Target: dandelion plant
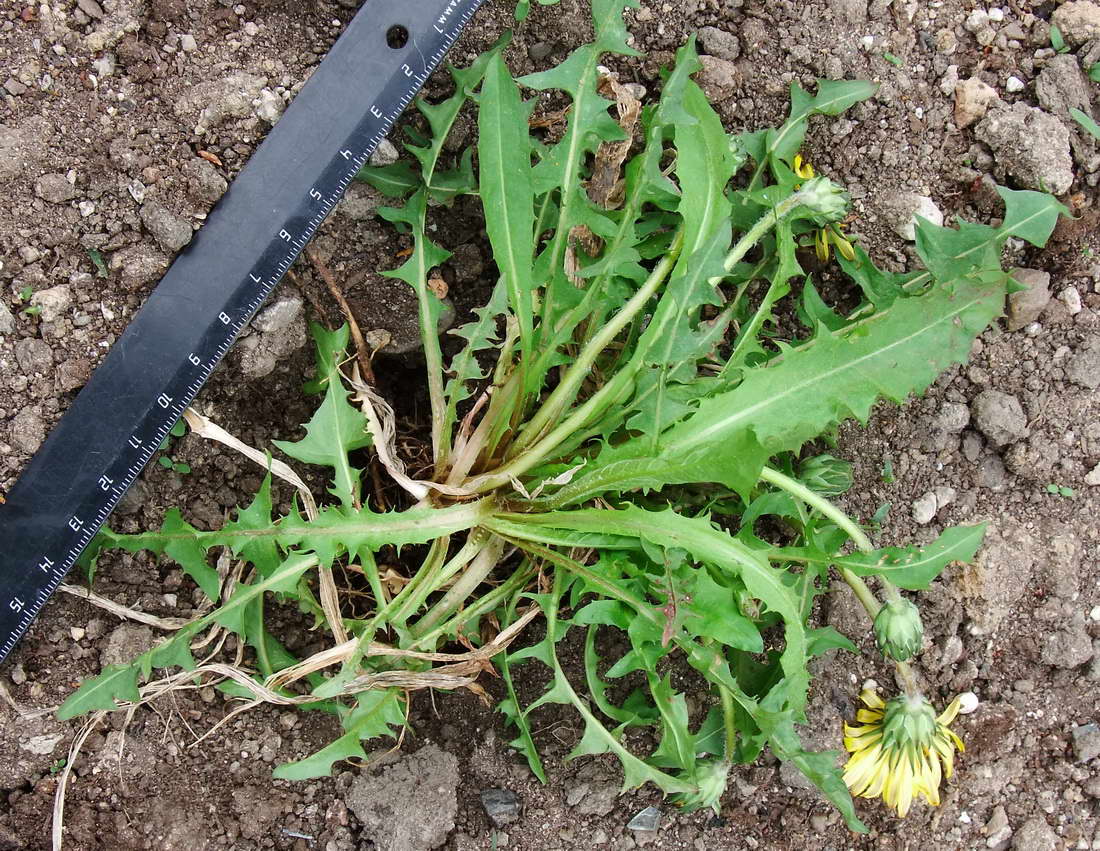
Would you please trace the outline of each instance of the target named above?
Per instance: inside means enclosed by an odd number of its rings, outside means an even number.
[[[854,643],[815,620],[815,601],[836,571],[873,614],[880,647],[904,666],[920,652],[919,618],[905,593],[924,589],[949,563],[974,557],[983,527],[948,528],[931,544],[877,548],[858,523],[829,501],[851,485],[846,463],[808,448],[850,417],[864,422],[879,401],[903,402],[968,355],[973,339],[1001,314],[1010,281],[999,260],[1007,239],[1043,245],[1064,208],[1048,195],[1004,188],[1001,224],[917,225],[916,246],[924,268],[901,274],[883,271],[841,226],[852,210],[841,186],[809,169],[799,155],[812,116],[835,116],[875,92],[870,82],[821,80],[813,93],[792,84],[790,117],[781,127],[729,133],[691,76],[701,68],[692,40],[679,51],[657,94],[644,100],[599,63],[631,55],[621,0],[592,0],[595,38],[551,69],[513,80],[498,44],[465,69],[453,71],[455,94],[437,103],[418,100],[422,122],[409,128],[408,160],[361,174],[393,201],[380,214],[411,238],[411,254],[389,275],[406,281],[418,297],[430,421],[422,432],[397,441],[397,417],[346,351],[350,332],[315,327],[319,405],[300,440],[274,443],[275,454],[328,471],[327,492],[311,495],[283,461],[269,462],[273,474],[296,483],[300,496],[288,515],[275,514],[270,482],[219,531],[197,531],[173,510],[160,530],[132,536],[104,531],[96,547],[146,550],[176,561],[210,599],[208,612],[129,665],[110,666],[68,698],[62,717],[147,700],[156,684],[219,681],[235,697],[324,710],[335,715],[344,732],[324,750],[275,770],[291,780],[327,774],[338,760],[365,756],[363,741],[398,734],[415,688],[489,689],[535,775],[545,777],[533,729],[541,706],[560,703],[579,715],[584,729],[570,757],[609,753],[621,762],[625,789],[651,783],[686,808],[718,807],[731,770],[769,752],[799,768],[834,803],[852,829],[862,829],[834,753],[810,753],[800,742],[814,657]],[[450,254],[433,239],[432,211],[462,195],[480,199],[496,274],[492,295],[444,345],[436,331],[441,304],[436,270]],[[265,609],[292,603],[326,641],[325,649],[299,660],[273,634]],[[934,804],[939,781],[924,750],[945,737],[916,691],[903,697],[927,730],[918,743],[920,792]],[[879,792],[886,779],[908,785],[887,799],[903,809],[915,786],[880,766],[881,747],[858,772],[857,793]],[[452,159],[446,143],[462,110],[476,110],[478,142]],[[209,657],[209,630],[238,635],[248,650],[230,664]],[[692,709],[672,674],[688,668],[710,688],[712,703]],[[827,304],[819,280],[803,267],[817,250],[847,310]],[[583,642],[583,670],[566,670],[558,652],[567,635]],[[521,698],[513,676],[520,665],[542,677],[543,692]],[[364,470],[374,462],[393,483],[383,506]],[[639,753],[625,735],[637,727],[651,731],[656,749]],[[862,752],[881,729],[849,729],[849,745]],[[406,449],[419,440],[428,461],[412,465]],[[612,655],[608,637],[617,632],[629,650]],[[491,685],[478,675],[491,663],[501,677]],[[909,748],[911,719],[893,737]]]

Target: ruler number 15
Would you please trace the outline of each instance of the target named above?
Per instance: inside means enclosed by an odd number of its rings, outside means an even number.
[[[21,599],[17,597],[13,597],[9,602],[9,606],[10,610],[16,613],[21,612],[24,607],[24,603]]]

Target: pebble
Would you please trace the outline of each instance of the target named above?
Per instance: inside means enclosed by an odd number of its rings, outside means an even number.
[[[1014,268],[1010,273],[1014,280],[1026,288],[1008,295],[1006,327],[1008,331],[1017,331],[1037,320],[1050,301],[1050,274],[1042,270],[1025,268]]]
[[[486,789],[480,793],[481,802],[488,816],[495,827],[501,828],[517,820],[521,812],[521,805],[514,791],[501,788]]]
[[[51,203],[63,203],[72,199],[76,194],[75,188],[65,174],[53,173],[43,175],[35,181],[35,193],[44,200]]]
[[[1100,486],[1100,464],[1097,464],[1090,473],[1085,476],[1085,483],[1091,486]],[[1097,620],[1100,620],[1098,616]]]
[[[981,120],[993,105],[1000,100],[997,91],[984,80],[979,77],[969,77],[955,86],[955,124],[961,130]]]
[[[1058,27],[1067,43],[1072,46],[1079,46],[1093,39],[1100,38],[1100,5],[1090,0],[1072,0],[1056,8],[1051,15],[1050,23]]]
[[[952,434],[961,433],[970,422],[970,411],[966,404],[959,402],[944,402],[941,406],[935,420],[936,428],[941,431]]]
[[[975,33],[988,25],[989,21],[989,14],[983,9],[979,8],[971,11],[963,25],[968,32]]]
[[[1028,436],[1027,418],[1019,401],[1016,397],[998,390],[986,389],[977,395],[971,405],[971,413],[977,428],[994,446],[1002,447]]]
[[[701,55],[699,60],[703,67],[696,75],[696,81],[711,102],[716,103],[726,100],[736,94],[740,80],[740,73],[737,65],[729,61],[710,55]]]
[[[1075,286],[1067,286],[1059,295],[1060,300],[1065,304],[1068,311],[1071,315],[1076,315],[1080,313],[1083,308],[1081,296]]]
[[[1012,837],[1012,829],[1008,821],[1007,814],[1003,805],[998,805],[994,809],[989,820],[983,828],[983,832],[986,836],[986,847],[994,848]]]
[[[185,52],[194,52],[197,48],[197,43],[195,37],[190,34],[181,34],[179,44],[181,50]]]
[[[285,108],[285,102],[269,88],[263,88],[260,93],[255,106],[255,112],[257,117],[269,124],[274,125],[282,115]]]
[[[395,145],[387,138],[383,138],[378,144],[375,150],[371,155],[369,161],[371,166],[378,167],[391,165],[397,161],[399,153]]]
[[[925,219],[937,226],[942,226],[944,221],[943,213],[930,197],[911,192],[901,192],[896,195],[885,199],[881,204],[880,211],[886,221],[895,232],[904,239],[911,242],[916,240],[917,217]]]
[[[1070,149],[1070,134],[1065,125],[1055,117],[1040,109],[1020,103],[992,108],[977,125],[975,131],[976,137],[991,148],[996,163],[1025,188],[1061,195],[1068,191],[1074,180],[1073,162]]]
[[[528,49],[528,55],[531,60],[535,62],[540,62],[550,56],[553,51],[553,45],[548,42],[541,41],[531,45]]]
[[[1013,851],[1057,851],[1061,846],[1057,835],[1043,817],[1037,816],[1028,820],[1016,833],[1013,839]]]
[[[44,441],[46,433],[46,425],[40,415],[30,408],[24,408],[11,420],[9,432],[9,439],[16,448],[29,455],[34,454]]]
[[[658,808],[652,806],[648,806],[636,814],[627,824],[627,828],[633,831],[644,832],[653,832],[657,830],[662,813]]]
[[[304,306],[302,300],[295,295],[279,299],[261,311],[252,322],[252,328],[257,332],[246,337],[238,343],[237,350],[242,372],[248,379],[257,379],[270,374],[282,359],[306,344],[307,338],[304,316]]]
[[[741,56],[741,46],[737,36],[717,27],[709,26],[702,28],[699,32],[699,41],[705,53],[729,61],[735,61]]]
[[[145,227],[161,247],[169,253],[176,253],[192,240],[193,232],[188,221],[170,211],[162,204],[154,199],[144,202],[140,210],[140,218]]]
[[[1006,82],[1006,91],[1010,93],[1017,93],[1023,91],[1027,85],[1021,79],[1015,76],[1010,76]]]
[[[932,521],[937,513],[938,505],[935,493],[928,491],[912,503],[912,515],[914,522],[920,525],[926,525]]]
[[[1091,390],[1096,390],[1100,385],[1100,336],[1092,338],[1090,342],[1076,351],[1065,367],[1065,373],[1067,378],[1074,383]]]
[[[16,323],[14,314],[3,301],[0,301],[0,335],[10,334],[14,332]]]
[[[1077,761],[1085,764],[1100,755],[1100,727],[1095,722],[1074,727],[1072,731],[1074,753]]]
[[[33,293],[30,299],[31,305],[40,308],[39,317],[44,322],[54,322],[66,315],[73,302],[72,292],[68,285],[60,285]]]

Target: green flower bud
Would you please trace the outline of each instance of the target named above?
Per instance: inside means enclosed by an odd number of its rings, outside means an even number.
[[[819,224],[835,221],[839,221],[845,217],[849,204],[849,196],[841,187],[824,177],[817,177],[806,182],[796,194],[800,204],[808,209]]]
[[[821,496],[832,497],[845,493],[853,485],[852,467],[850,463],[827,454],[822,454],[808,459],[801,464],[799,472],[799,479],[806,486]]]
[[[920,650],[923,642],[923,627],[918,609],[911,601],[900,597],[883,605],[874,622],[874,632],[879,649],[886,657],[899,661],[906,661]]]

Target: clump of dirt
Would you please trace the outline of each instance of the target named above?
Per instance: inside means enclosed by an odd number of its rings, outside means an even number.
[[[446,846],[455,849],[1008,847],[1042,849],[1099,847],[1100,751],[1094,724],[1100,713],[1100,400],[1100,238],[1096,230],[1100,152],[1069,114],[1072,107],[1097,117],[1097,87],[1087,76],[1100,60],[1100,3],[975,5],[968,0],[924,4],[899,0],[645,0],[628,18],[643,59],[615,61],[622,79],[657,90],[660,69],[689,35],[698,31],[705,67],[699,78],[730,130],[757,129],[783,120],[792,81],[811,89],[817,77],[875,79],[879,93],[840,117],[813,121],[804,152],[817,169],[850,189],[856,213],[850,229],[879,263],[898,271],[914,266],[911,214],[992,222],[1003,213],[993,184],[1056,186],[1079,218],[1061,223],[1046,251],[1010,242],[1006,258],[1029,289],[1013,298],[1008,320],[982,335],[968,364],[945,373],[924,398],[841,429],[838,451],[855,463],[857,482],[845,506],[856,516],[883,518],[879,541],[930,540],[948,524],[989,522],[989,542],[974,565],[950,570],[925,597],[926,643],[920,673],[936,702],[974,690],[982,705],[958,724],[969,747],[939,809],[921,808],[897,822],[876,802],[860,803],[872,835],[853,838],[819,797],[766,758],[736,771],[720,813],[677,814],[649,788],[618,796],[619,768],[606,758],[562,761],[583,732],[577,718],[551,705],[532,715],[550,783],[541,785],[509,745],[501,717],[469,695],[417,696],[405,747],[423,749],[391,768],[411,790],[444,775],[458,802]],[[161,274],[353,14],[356,2],[56,0],[0,10],[0,171],[9,195],[0,217],[0,494],[9,486]],[[196,739],[233,708],[220,691],[186,691],[91,734],[71,781],[65,835],[68,848],[352,848],[372,838],[381,848],[399,825],[354,790],[380,788],[367,768],[308,783],[272,780],[271,766],[312,753],[338,734],[333,717],[265,708],[233,719],[196,745]],[[310,411],[299,387],[310,366],[304,321],[337,315],[309,265],[300,264],[263,321],[202,392],[202,410],[252,446],[290,435]],[[149,637],[73,596],[56,596],[0,673],[0,681],[21,710],[54,706],[128,642]],[[377,274],[398,264],[403,242],[375,215],[382,198],[357,186],[315,243],[320,257],[350,289],[365,330],[380,328],[405,341],[416,336],[405,285]],[[0,703],[0,848],[45,848],[56,776],[79,725],[26,716]],[[197,526],[210,529],[260,485],[260,471],[229,452],[187,436],[168,450],[194,471],[188,476],[152,465],[110,521],[125,532],[150,527],[174,504]],[[137,555],[102,559],[95,590],[149,614],[187,618],[200,599],[180,570]],[[455,253],[442,270],[459,317],[483,300],[494,275],[475,203],[433,211],[437,240]],[[534,7],[505,54],[517,75],[546,68],[588,37],[587,2]],[[871,654],[823,658],[810,710],[822,745],[832,741],[864,677],[888,677]],[[463,65],[513,24],[511,3],[487,3],[449,58]],[[830,593],[821,617],[872,649],[845,596]],[[518,799],[518,819],[495,828],[479,795],[506,788]],[[407,388],[417,375],[415,355],[376,363],[384,383]],[[651,804],[664,810],[655,832],[630,829],[631,818]],[[311,633],[289,620],[282,638],[291,649],[309,648]],[[449,152],[474,142],[476,125],[464,116]],[[518,683],[527,700],[538,694],[540,672],[534,667]],[[584,678],[580,646],[563,655],[569,675]],[[448,92],[449,78],[438,73],[424,90],[431,99]],[[403,417],[420,417],[415,394],[402,394]],[[452,755],[417,761],[428,740]],[[424,813],[442,832],[446,807]],[[1052,46],[1052,22],[1065,39],[1065,53]],[[104,257],[109,275],[101,278],[92,251]],[[1015,401],[988,406],[993,391]],[[390,795],[396,815],[410,810]]]

